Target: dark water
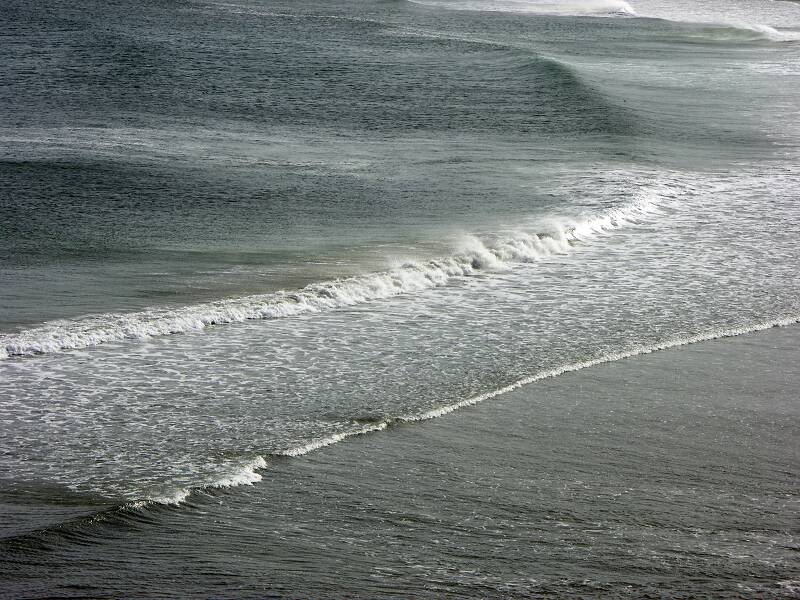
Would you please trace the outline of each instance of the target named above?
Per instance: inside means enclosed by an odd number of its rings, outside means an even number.
[[[754,597],[797,594],[797,434],[794,325],[798,320],[800,9],[796,3],[756,1],[686,3],[681,0],[273,2],[4,3],[0,35],[0,257],[0,575],[5,596],[229,597],[638,595]],[[694,346],[686,344],[774,327],[787,328]],[[682,346],[628,362],[622,358]]]

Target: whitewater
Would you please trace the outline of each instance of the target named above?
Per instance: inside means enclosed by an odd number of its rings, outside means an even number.
[[[796,589],[797,369],[800,153],[800,6],[796,2],[647,0],[405,0],[392,2],[241,0],[165,3],[37,3],[9,0],[0,29],[6,56],[0,69],[0,597],[436,598],[681,597],[786,598]]]

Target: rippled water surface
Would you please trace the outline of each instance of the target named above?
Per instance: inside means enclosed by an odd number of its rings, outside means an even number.
[[[279,514],[299,547],[281,549],[308,575],[320,548],[373,539],[368,567],[338,568],[342,585],[315,579],[308,595],[365,594],[499,596],[572,593],[630,594],[630,581],[658,581],[656,564],[682,564],[704,582],[691,589],[674,579],[662,579],[669,594],[796,595],[795,526],[782,515],[772,534],[763,523],[729,540],[715,528],[713,514],[737,509],[731,491],[748,479],[746,473],[716,483],[707,465],[692,466],[689,480],[711,479],[691,506],[711,502],[711,514],[675,513],[681,534],[662,522],[650,537],[629,521],[611,527],[586,504],[570,540],[552,538],[546,577],[507,567],[528,560],[509,548],[528,539],[494,523],[514,523],[542,491],[575,484],[555,456],[534,454],[548,484],[513,487],[513,469],[532,469],[530,455],[476,476],[467,488],[505,489],[520,502],[486,504],[449,475],[437,490],[459,496],[459,515],[484,523],[453,538],[419,533],[415,518],[399,516],[389,532],[364,518],[357,507],[381,505],[383,525],[403,513],[405,481],[386,478],[389,457],[409,455],[407,469],[420,475],[413,493],[426,499],[432,469],[461,471],[485,459],[486,450],[467,450],[471,421],[499,458],[538,443],[520,430],[506,440],[494,402],[574,375],[607,400],[619,384],[584,374],[624,358],[710,339],[725,338],[800,321],[799,219],[800,6],[791,2],[686,3],[679,0],[252,2],[8,3],[0,34],[7,57],[0,69],[0,568],[10,597],[26,594],[40,564],[57,569],[59,581],[34,593],[135,595],[136,587],[108,584],[102,555],[111,544],[127,574],[142,559],[122,549],[134,538],[165,549],[169,530],[179,532],[170,564],[197,564],[186,540],[201,540],[209,556],[236,554],[242,561],[213,564],[223,580],[176,581],[169,596],[214,593],[303,597],[302,578],[255,550],[250,535],[273,535]],[[754,453],[776,468],[764,503],[796,503],[797,453],[790,429],[798,424],[786,379],[774,406],[758,404],[758,418],[784,422]],[[401,567],[436,583],[426,588],[386,557],[380,539],[402,540],[405,534],[425,548],[446,541],[475,547],[475,571],[426,566],[424,551]],[[703,563],[682,537],[693,527],[710,546],[772,565],[746,577],[734,569],[717,588],[708,583],[722,567]],[[688,383],[667,412],[674,431],[693,430],[707,401],[691,399],[709,385],[709,374],[683,365]],[[261,514],[261,507],[298,505],[318,473],[341,509],[309,508],[322,530],[281,509]],[[608,425],[681,455],[675,441],[657,437],[647,411]],[[766,398],[776,376],[767,365],[790,365],[791,332],[757,357]],[[579,433],[564,426],[559,443],[590,463],[614,445],[587,445]],[[589,543],[600,562],[553,577],[571,558],[561,550]],[[715,453],[738,452],[738,428],[716,423]],[[737,372],[747,368],[746,343],[736,339],[728,366],[723,353],[703,352]],[[636,561],[603,563],[630,535],[636,538]],[[574,527],[566,505],[557,504],[548,527]],[[501,418],[537,419],[535,410],[512,403]],[[618,510],[636,516],[658,493],[652,491]],[[166,564],[154,559],[141,567],[159,581]],[[455,444],[442,464],[427,463],[426,455]],[[287,575],[254,576],[262,560]],[[218,523],[230,523],[236,534],[214,539]],[[78,545],[82,567],[63,571]],[[559,407],[551,404],[541,416],[559,423]],[[384,581],[376,588],[355,585],[366,577]],[[591,403],[582,405],[579,419],[592,420]],[[646,471],[645,460],[624,467]]]

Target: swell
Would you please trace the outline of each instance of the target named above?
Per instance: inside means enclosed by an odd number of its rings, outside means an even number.
[[[727,24],[729,26],[721,28],[723,32],[730,30],[737,30],[752,34],[758,39],[776,42],[795,42],[800,41],[800,32],[796,31],[780,30],[768,25],[755,23],[732,22]]]
[[[111,527],[134,528],[152,523],[157,515],[166,510],[176,510],[180,507],[197,508],[197,502],[224,489],[254,484],[262,480],[261,471],[268,469],[270,461],[296,458],[352,438],[384,431],[394,427],[432,420],[511,392],[536,382],[600,365],[655,352],[711,340],[734,337],[778,327],[800,324],[800,314],[757,322],[747,323],[732,327],[709,329],[691,336],[675,337],[659,342],[632,347],[586,360],[543,370],[499,388],[450,404],[419,413],[395,416],[365,424],[354,421],[354,429],[328,435],[276,453],[256,457],[240,464],[237,468],[204,486],[180,489],[168,494],[113,506],[93,514],[21,534],[0,539],[0,547],[14,551],[25,548],[48,547],[50,541],[66,540],[87,543],[101,534],[95,526],[102,525]]]
[[[575,220],[553,220],[546,231],[466,238],[460,251],[454,255],[422,262],[407,262],[391,270],[312,284],[298,291],[283,291],[187,306],[175,309],[157,308],[132,313],[91,315],[74,320],[52,322],[11,335],[0,336],[0,358],[29,356],[95,346],[106,343],[199,331],[207,327],[253,320],[282,318],[343,308],[444,286],[453,281],[489,272],[512,269],[515,264],[528,263],[550,256],[569,252],[575,245],[639,222],[657,212],[658,196],[643,191],[633,201],[619,208],[611,209],[597,215]]]

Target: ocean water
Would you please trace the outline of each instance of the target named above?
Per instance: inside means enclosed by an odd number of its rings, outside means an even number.
[[[636,537],[637,561],[612,561],[581,572],[564,552],[549,558],[547,586],[534,586],[536,557],[491,546],[492,535],[525,545],[503,528],[458,538],[478,570],[495,572],[494,580],[416,569],[427,555],[392,563],[392,543],[434,550],[422,516],[404,529],[407,494],[427,498],[434,475],[480,462],[488,450],[467,451],[470,434],[502,459],[521,445],[502,398],[637,356],[714,339],[732,350],[728,372],[748,369],[739,336],[781,326],[782,344],[759,358],[764,391],[776,379],[768,365],[787,365],[800,315],[800,4],[786,1],[576,0],[181,1],[42,3],[6,0],[0,24],[0,285],[0,583],[0,596],[99,596],[481,597],[662,593],[679,597],[797,595],[797,521],[784,516],[798,502],[797,405],[787,379],[775,405],[760,405],[759,418],[789,424],[756,455],[775,468],[767,502],[784,502],[777,535],[758,523],[705,549],[754,557],[743,572],[708,567],[699,550],[662,535]],[[738,507],[730,491],[742,483],[693,466],[686,480],[711,479],[690,510],[672,518],[699,536],[727,535],[718,520]],[[649,473],[648,445],[670,442],[646,434],[665,401],[616,427],[643,456],[629,468]],[[704,400],[677,385],[669,423],[693,432]],[[574,448],[576,464],[596,465],[598,447],[585,444],[576,428],[560,427],[559,445]],[[728,421],[716,424],[715,450],[737,464],[741,441]],[[598,556],[615,553],[620,539],[583,529],[569,544],[589,544]],[[476,476],[472,484],[527,497],[507,464],[502,477]],[[523,444],[552,475],[552,490],[565,475],[533,437]],[[397,502],[397,527],[383,530],[353,507],[379,505],[388,520]],[[451,481],[461,514],[489,510]],[[665,552],[688,578],[659,580]],[[709,386],[709,373],[681,365],[690,384]],[[617,384],[587,379],[600,403]],[[624,496],[617,510],[643,519],[642,497],[626,506]],[[549,509],[554,522],[571,523],[566,503]],[[282,561],[267,561],[258,544],[273,544]],[[337,554],[336,566],[325,575],[324,547]],[[509,508],[497,501],[498,513],[481,518],[507,521]],[[190,579],[169,575],[179,565],[192,565]],[[541,417],[559,423],[557,406],[547,405]],[[412,479],[390,477],[397,459]],[[593,418],[589,401],[579,418]],[[381,587],[360,585],[383,576]],[[419,585],[423,572],[437,585]]]

